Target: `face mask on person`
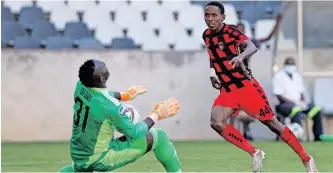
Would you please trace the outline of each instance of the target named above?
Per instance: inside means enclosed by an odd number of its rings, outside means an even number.
[[[292,74],[296,72],[297,70],[296,65],[285,65],[284,67],[284,71],[289,74]]]

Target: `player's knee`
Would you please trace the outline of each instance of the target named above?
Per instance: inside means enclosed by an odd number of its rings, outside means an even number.
[[[274,117],[271,119],[263,122],[271,131],[279,135],[282,134],[283,130],[284,132],[285,126],[283,124],[278,121],[276,117]]]
[[[212,129],[213,129],[219,133],[222,132],[225,127],[226,127],[227,123],[227,119],[225,118],[215,118],[212,116],[210,124]]]
[[[170,142],[170,140],[167,134],[163,129],[154,128],[150,130],[151,133],[153,137],[153,143],[152,147],[153,151],[156,147],[163,146],[165,142],[166,143]]]

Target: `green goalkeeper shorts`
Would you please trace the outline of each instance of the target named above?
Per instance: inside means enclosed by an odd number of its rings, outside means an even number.
[[[90,165],[87,169],[78,167],[74,164],[74,168],[75,172],[91,172],[95,171],[100,172],[106,172],[111,171],[124,166],[135,161],[144,155],[147,149],[147,140],[145,135],[143,136],[138,138],[131,141],[129,140],[121,140],[120,138],[113,140],[110,144],[110,149],[106,152],[104,152],[100,158],[95,162]]]

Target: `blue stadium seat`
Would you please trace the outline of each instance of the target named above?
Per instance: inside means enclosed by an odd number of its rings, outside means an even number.
[[[38,41],[28,36],[24,36],[20,37],[16,37],[15,39],[14,48],[17,49],[36,49],[40,48],[40,45]]]
[[[261,10],[255,7],[257,6],[251,5],[253,4],[249,4],[245,6],[244,7],[242,11],[242,13],[243,19],[244,19],[248,21],[252,24],[254,24],[259,17],[257,16],[261,16],[259,15],[263,13],[259,11]]]
[[[74,40],[75,40],[88,37],[92,37],[92,35],[88,28],[86,24],[81,22],[69,22],[65,24],[64,35]]]
[[[44,41],[47,37],[54,36],[58,35],[58,34],[53,23],[48,22],[50,21],[42,20],[38,20],[34,22],[32,30],[32,34],[31,35],[34,39],[39,41],[40,42]]]
[[[1,48],[6,48],[7,46],[6,42],[5,41],[1,39]]]
[[[114,49],[136,49],[136,46],[133,39],[129,38],[114,38],[111,43],[111,48]]]
[[[73,40],[70,38],[62,36],[51,36],[46,39],[46,48],[49,49],[72,49],[73,47]]]
[[[14,44],[12,43],[15,39],[15,37],[19,36],[23,36],[27,35],[26,31],[24,29],[20,24],[15,22],[16,21],[3,21],[2,23],[1,34],[1,38],[4,43],[9,44]]]
[[[10,9],[10,8],[2,6],[1,9],[1,21],[13,21],[14,19],[14,17]]]
[[[45,19],[44,14],[41,8],[33,6],[31,7],[24,7],[20,10],[19,23],[26,29],[32,29],[34,22],[34,21],[39,20],[43,20]]]
[[[94,38],[85,38],[77,40],[77,44],[79,49],[104,49],[104,45],[98,40],[97,40]]]

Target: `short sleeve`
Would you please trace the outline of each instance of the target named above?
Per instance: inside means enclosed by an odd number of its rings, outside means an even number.
[[[242,42],[245,42],[243,41],[248,40],[248,37],[244,34],[238,30],[236,26],[231,26],[233,27],[230,27],[232,32],[230,34],[235,38],[236,46],[240,46]]]

